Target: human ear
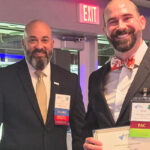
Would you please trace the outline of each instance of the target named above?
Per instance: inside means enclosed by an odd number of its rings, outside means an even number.
[[[141,29],[144,30],[146,25],[146,20],[144,16],[140,16],[139,20],[140,18],[140,21]]]

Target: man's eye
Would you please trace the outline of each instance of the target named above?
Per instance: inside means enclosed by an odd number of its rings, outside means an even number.
[[[111,20],[110,22],[109,20],[109,25],[113,25],[117,24],[117,20]]]
[[[46,39],[41,40],[45,43],[46,43],[50,40]]]
[[[38,40],[35,39],[30,39],[29,42],[34,42]]]
[[[124,20],[127,21],[132,18],[130,17],[125,17]]]

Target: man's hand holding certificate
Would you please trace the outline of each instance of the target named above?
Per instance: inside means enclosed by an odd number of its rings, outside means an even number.
[[[123,127],[113,128],[105,129],[95,130],[94,134],[94,138],[102,142],[103,146],[102,150],[149,150],[150,148],[150,139],[142,138],[137,138],[129,137],[129,127],[127,126],[128,127]]]
[[[86,138],[85,142],[83,148],[84,146],[84,150],[103,150],[102,147],[102,143],[96,139],[93,138],[93,137],[90,137]]]
[[[118,128],[111,128],[105,129],[95,130],[94,134],[94,138],[102,142],[103,144],[103,150],[129,150],[128,143],[129,127],[122,127]]]

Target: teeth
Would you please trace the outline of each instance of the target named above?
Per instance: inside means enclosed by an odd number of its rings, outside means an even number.
[[[128,37],[128,34],[123,34],[125,35],[118,35],[117,38],[124,38]]]

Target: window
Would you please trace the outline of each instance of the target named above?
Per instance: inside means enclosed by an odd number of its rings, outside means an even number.
[[[6,23],[0,23],[0,67],[4,67],[10,64],[12,64],[24,58],[24,54],[23,50],[21,46],[21,41],[23,33],[24,27],[23,25],[19,25]]]
[[[111,45],[109,43],[107,39],[104,35],[98,35],[97,41],[98,43],[98,68],[99,68],[104,65],[107,61],[109,61],[110,58],[113,54],[113,49]]]

